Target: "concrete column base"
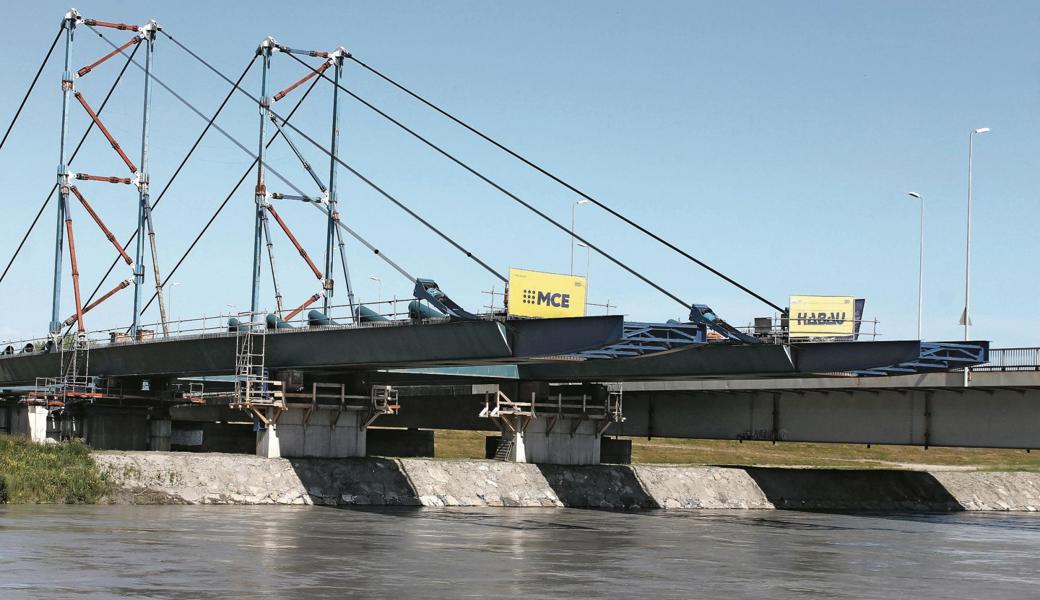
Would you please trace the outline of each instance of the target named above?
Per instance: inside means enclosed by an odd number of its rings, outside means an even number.
[[[149,421],[150,425],[149,449],[153,451],[168,451],[171,449],[172,419],[156,419],[154,418]]]
[[[592,420],[571,418],[558,418],[553,423],[553,418],[533,417],[522,431],[512,434],[511,432],[504,434],[507,440],[512,435],[513,445],[507,460],[519,462],[576,465],[599,464],[601,459],[601,422]]]
[[[257,431],[256,450],[256,455],[265,458],[278,458],[282,457],[280,439],[280,433],[278,423],[274,422],[276,410],[268,407],[266,415],[269,421],[265,429]]]
[[[367,456],[367,429],[362,428],[362,415],[357,411],[340,411],[321,408],[311,410],[299,408],[291,408],[283,411],[275,424],[269,424],[266,430],[257,433],[257,455],[267,457],[325,457],[334,458]]]
[[[31,441],[38,443],[44,443],[47,439],[47,433],[49,410],[43,406],[33,406],[31,405],[26,407],[26,432]]]

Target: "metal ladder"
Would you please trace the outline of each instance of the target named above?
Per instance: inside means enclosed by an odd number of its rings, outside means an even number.
[[[262,404],[273,404],[277,395],[273,393],[273,386],[265,366],[266,330],[262,328],[244,327],[237,332],[236,339],[235,383],[234,396],[235,403],[245,405]]]

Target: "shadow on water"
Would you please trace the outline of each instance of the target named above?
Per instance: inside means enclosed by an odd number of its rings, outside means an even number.
[[[940,512],[961,511],[966,510],[932,474],[921,471],[898,471],[831,469],[800,469],[753,467],[742,467],[756,483],[771,503],[778,509],[849,512],[894,511],[933,511]]]

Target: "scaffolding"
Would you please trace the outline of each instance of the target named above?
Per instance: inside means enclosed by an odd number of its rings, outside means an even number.
[[[265,365],[266,337],[266,328],[244,324],[236,329],[236,351],[234,388],[232,395],[231,407],[252,412],[266,422],[267,417],[263,416],[270,409],[285,410],[284,395],[281,388],[283,382],[271,379]]]

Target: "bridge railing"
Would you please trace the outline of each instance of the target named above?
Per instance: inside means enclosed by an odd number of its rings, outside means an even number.
[[[1040,371],[1040,347],[1017,347],[1011,348],[990,349],[988,362],[971,368],[972,371]]]
[[[140,324],[137,338],[131,338],[127,326],[89,331],[86,335],[92,345],[110,343],[127,343],[168,339],[199,337],[232,332],[228,321],[233,318],[238,320],[242,327],[251,323],[257,326],[265,326],[266,316],[274,311],[263,310],[253,313],[232,311],[190,318],[167,320],[165,333],[161,322]],[[373,328],[403,326],[415,323],[409,312],[409,305],[415,298],[395,298],[362,303],[332,305],[327,315],[338,327],[351,328]],[[0,356],[28,353],[49,352],[54,342],[47,335],[23,339],[0,341]],[[363,306],[385,320],[361,322],[352,317],[352,310]],[[303,310],[288,322],[294,329],[308,329],[308,310]],[[76,337],[75,331],[58,337],[60,347],[71,346]],[[477,315],[489,319],[502,318],[497,314]],[[439,318],[423,318],[423,322],[438,322]],[[283,314],[293,309],[286,307]]]
[[[880,322],[876,319],[865,319],[849,320],[855,333],[850,335],[847,330],[836,328],[832,331],[817,328],[811,335],[792,336],[789,327],[789,318],[780,316],[756,318],[754,323],[736,328],[745,333],[773,343],[787,344],[793,342],[821,342],[853,340],[870,340],[875,341],[883,334],[878,331]]]

